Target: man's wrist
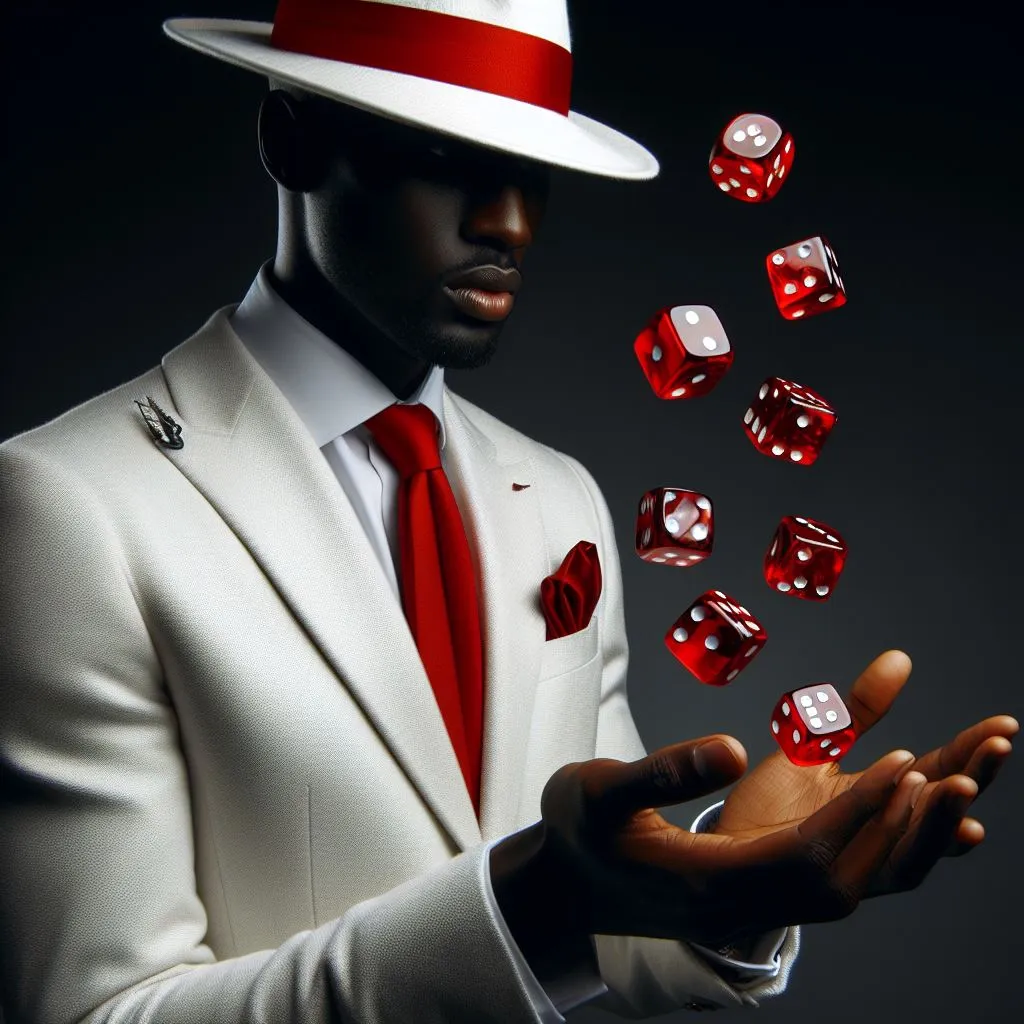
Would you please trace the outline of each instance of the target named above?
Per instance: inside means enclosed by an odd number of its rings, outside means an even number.
[[[546,988],[564,976],[578,970],[582,963],[597,973],[596,951],[586,925],[578,889],[546,852],[543,841],[543,823],[539,822],[505,838],[490,849],[490,876],[496,903],[515,942],[540,984]]]
[[[755,948],[763,937],[761,933],[748,933],[734,936],[730,941],[715,945],[714,951],[718,956],[735,961],[748,962],[752,960]],[[706,834],[715,834],[725,801],[724,799],[705,808],[690,825],[690,832]],[[708,949],[697,944],[692,944],[700,953]]]

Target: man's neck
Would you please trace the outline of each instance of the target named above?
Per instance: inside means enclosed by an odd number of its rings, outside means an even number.
[[[272,286],[297,313],[355,358],[392,391],[399,400],[406,400],[422,383],[432,367],[402,351],[372,326],[361,314],[324,285],[319,275],[312,271],[302,272],[282,259],[279,254],[270,272]]]

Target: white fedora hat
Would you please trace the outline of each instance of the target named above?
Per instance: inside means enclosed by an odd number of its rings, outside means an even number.
[[[639,143],[612,128],[569,109],[572,61],[566,0],[279,0],[274,23],[213,19],[170,19],[162,27],[171,38],[205,54],[382,116],[553,165],[611,178],[641,180],[654,178],[660,169],[656,158]]]

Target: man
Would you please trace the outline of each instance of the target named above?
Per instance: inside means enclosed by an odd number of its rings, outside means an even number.
[[[621,577],[608,510],[596,482],[579,462],[509,428],[443,386],[442,368],[485,365],[509,313],[546,204],[549,165],[640,180],[658,171],[649,153],[609,128],[567,112],[568,28],[562,3],[350,2],[281,4],[274,29],[249,23],[170,22],[173,37],[272,78],[260,118],[260,156],[279,186],[280,244],[240,305],[223,308],[152,370],[0,446],[0,612],[3,636],[0,834],[3,1020],[50,1021],[550,1021],[586,1000],[634,1017],[703,1006],[749,1005],[783,990],[804,922],[845,917],[864,898],[918,885],[941,855],[968,852],[984,834],[966,809],[1007,757],[1018,724],[1006,715],[984,720],[920,760],[895,750],[861,773],[795,768],[777,754],[749,773],[693,833],[671,827],[655,808],[704,796],[742,776],[746,755],[731,737],[706,737],[645,754],[628,709]],[[592,544],[601,568],[599,599],[585,623],[547,639],[542,584],[581,540]],[[847,700],[861,730],[883,717],[910,672],[906,656],[888,651],[866,668]]]

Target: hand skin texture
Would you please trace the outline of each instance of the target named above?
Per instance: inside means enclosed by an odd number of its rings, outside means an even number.
[[[836,764],[799,768],[777,750],[744,777],[747,761],[743,747],[733,736],[715,735],[666,746],[633,763],[602,759],[566,765],[551,777],[542,796],[542,820],[498,843],[490,853],[495,896],[516,940],[542,984],[575,957],[586,956],[590,934],[621,934],[677,939],[714,947],[783,926],[837,920],[850,915],[863,899],[917,888],[941,857],[961,857],[982,842],[985,830],[977,819],[965,816],[976,796],[992,782],[1011,751],[1019,724],[1007,714],[984,719],[919,759],[906,750],[892,750],[862,772],[846,773]],[[856,680],[846,702],[860,735],[885,716],[911,673],[910,658],[901,651],[885,651]],[[702,797],[737,780],[710,835],[692,833],[666,822],[656,808]]]

